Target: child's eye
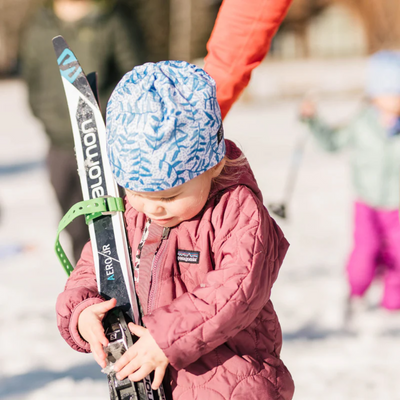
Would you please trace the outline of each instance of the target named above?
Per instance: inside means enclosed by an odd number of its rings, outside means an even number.
[[[174,197],[164,198],[159,199],[164,202],[169,202],[174,200],[174,198],[175,200],[177,196],[172,196]]]

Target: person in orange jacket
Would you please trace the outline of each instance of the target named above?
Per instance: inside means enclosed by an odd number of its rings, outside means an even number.
[[[268,52],[272,39],[288,10],[292,0],[254,0],[250,1],[240,0],[224,0],[221,6],[211,35],[207,45],[208,54],[205,59],[204,69],[213,77],[217,85],[217,99],[220,106],[222,117],[224,118],[250,80],[252,70],[258,66]]]

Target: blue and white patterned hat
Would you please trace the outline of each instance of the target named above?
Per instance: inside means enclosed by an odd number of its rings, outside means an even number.
[[[366,91],[368,95],[372,97],[380,95],[400,95],[400,52],[387,50],[383,51],[380,51],[374,54],[369,58],[367,72],[367,78]]]
[[[136,67],[125,75],[116,87],[107,105],[107,150],[113,173],[119,185],[130,190],[146,192],[165,190],[183,184],[208,170],[220,162],[225,154],[225,146],[220,109],[216,99],[216,88],[214,80],[203,70],[191,64],[181,61],[165,61],[157,63],[148,63]]]

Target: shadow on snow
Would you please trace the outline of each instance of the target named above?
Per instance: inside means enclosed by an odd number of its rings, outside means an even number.
[[[326,339],[330,337],[346,337],[355,336],[355,333],[349,330],[344,327],[338,327],[337,329],[327,328],[322,328],[318,327],[311,323],[301,328],[296,331],[289,333],[283,333],[283,341],[308,340],[322,340]]]
[[[67,378],[71,378],[76,381],[80,381],[85,379],[100,380],[106,382],[106,375],[100,372],[100,368],[95,362],[86,364],[75,366],[63,371],[53,371],[45,369],[41,369],[27,372],[28,373],[8,377],[6,378],[0,378],[0,398],[7,395],[8,396],[20,395],[26,393],[28,393],[41,388],[59,379]]]
[[[0,176],[4,175],[8,175],[27,172],[31,172],[32,171],[40,168],[44,168],[46,164],[44,160],[38,160],[34,161],[22,162],[19,163],[0,165]]]

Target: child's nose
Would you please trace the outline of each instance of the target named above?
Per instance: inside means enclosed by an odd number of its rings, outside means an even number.
[[[145,214],[155,216],[162,213],[163,211],[163,207],[158,202],[154,201],[150,201],[146,203],[144,207],[144,212]]]

